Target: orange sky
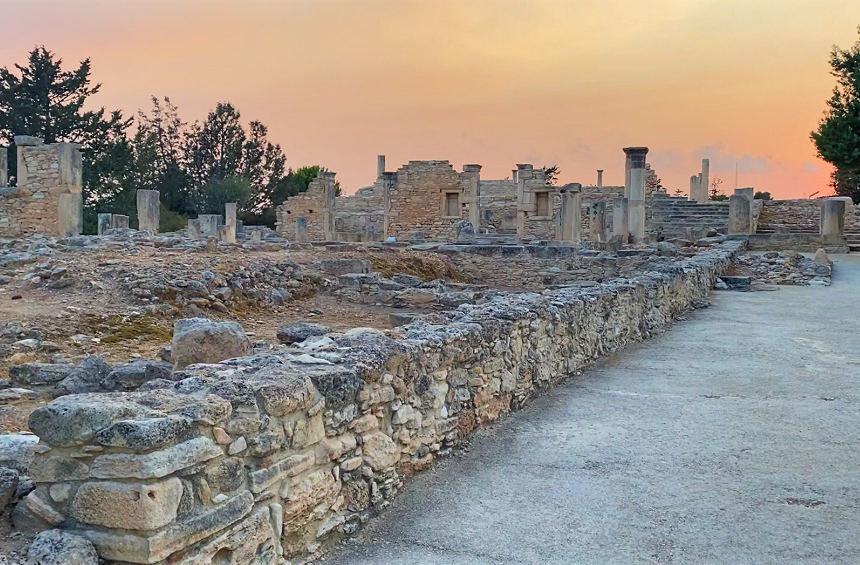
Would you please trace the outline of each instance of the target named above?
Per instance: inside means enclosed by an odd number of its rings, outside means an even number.
[[[245,120],[258,119],[270,127],[270,138],[281,145],[292,167],[319,163],[335,171],[348,193],[374,181],[377,153],[386,153],[389,171],[416,159],[449,159],[459,171],[463,163],[484,164],[482,178],[505,178],[516,163],[559,164],[562,182],[594,183],[597,169],[605,169],[605,183],[623,184],[624,145],[649,145],[649,161],[670,191],[687,189],[702,157],[711,158],[711,176],[722,177],[724,191],[732,192],[737,160],[741,184],[785,198],[828,192],[828,166],[816,159],[808,135],[816,126],[834,84],[827,61],[832,44],[848,47],[857,39],[860,5],[857,0],[229,0],[3,0],[4,37],[0,45],[0,67],[24,61],[28,50],[41,43],[71,63],[91,56],[96,80],[104,83],[97,104],[134,114],[138,108],[148,108],[150,95],[169,96],[187,121],[201,119],[219,101],[232,101]]]

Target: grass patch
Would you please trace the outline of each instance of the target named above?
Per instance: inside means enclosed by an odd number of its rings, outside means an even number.
[[[150,315],[111,315],[107,316],[93,315],[87,315],[82,319],[81,326],[88,334],[100,338],[102,344],[114,344],[131,340],[146,341],[156,341],[165,342],[172,340],[172,328],[168,326],[167,319]]]
[[[462,282],[471,282],[469,278],[456,270],[449,260],[442,256],[436,255],[431,256],[409,252],[402,252],[393,257],[374,255],[369,258],[374,271],[389,279],[396,274],[406,274],[416,276],[425,281],[430,281],[439,279]]]

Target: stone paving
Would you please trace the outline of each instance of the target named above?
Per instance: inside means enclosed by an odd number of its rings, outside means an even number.
[[[467,565],[486,564],[723,564],[852,564],[860,562],[860,436],[858,432],[860,356],[856,348],[860,323],[855,305],[860,286],[860,257],[836,255],[832,287],[783,287],[777,292],[717,293],[712,308],[698,311],[672,331],[610,357],[584,375],[550,391],[521,412],[473,435],[470,450],[414,478],[388,510],[325,562],[331,564]]]

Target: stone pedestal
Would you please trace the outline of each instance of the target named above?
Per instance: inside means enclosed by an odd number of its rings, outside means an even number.
[[[624,242],[627,242],[630,233],[629,226],[629,200],[626,198],[620,197],[613,200],[613,234],[621,237]]]
[[[601,201],[593,204],[592,203],[590,221],[590,240],[596,242],[604,242],[607,240],[606,233],[606,218],[607,208],[606,203]]]
[[[307,230],[308,229],[307,222],[307,218],[303,217],[297,217],[295,223],[296,232],[295,235],[295,241],[299,243],[303,243],[307,242],[308,237]]]
[[[752,202],[741,194],[734,194],[729,199],[729,209],[728,232],[730,235],[741,234],[749,234],[751,230],[751,212]]]
[[[821,235],[826,236],[844,236],[845,203],[844,200],[837,198],[828,198],[823,201],[821,211]]]
[[[97,235],[102,235],[109,229],[111,229],[111,224],[112,214],[108,213],[99,213],[97,218]]]
[[[630,193],[628,207],[629,229],[635,243],[640,243],[644,241],[645,233],[645,184],[647,147],[630,147],[623,150],[630,160]]]
[[[603,185],[603,170],[597,170],[597,187],[602,189]]]
[[[189,219],[187,223],[187,233],[189,238],[196,240],[198,240],[202,238],[201,228],[199,219]]]
[[[560,213],[561,217],[558,240],[564,243],[572,244],[581,242],[581,186],[578,182],[561,187],[561,206]]]
[[[218,228],[222,223],[222,217],[218,214],[202,214],[198,216],[198,219],[200,228],[201,236],[205,238],[212,237],[218,237]]]
[[[227,243],[232,244],[236,243],[236,234],[235,225],[219,225],[217,229],[217,236],[220,241]]]
[[[137,203],[138,223],[140,231],[146,231],[154,235],[159,233],[160,221],[160,192],[152,190],[137,190]]]
[[[111,223],[110,225],[111,229],[129,229],[130,223],[129,216],[125,215],[117,214],[111,214]]]
[[[737,195],[742,196],[749,201],[748,233],[754,233],[756,228],[754,220],[754,212],[755,208],[754,197],[754,188],[738,188],[734,190],[734,194]]]
[[[83,228],[83,199],[81,193],[64,193],[59,196],[58,210],[59,224],[59,236],[66,237],[81,235]]]

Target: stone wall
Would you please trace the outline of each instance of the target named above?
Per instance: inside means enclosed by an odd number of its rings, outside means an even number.
[[[78,144],[62,143],[43,145],[39,139],[18,137],[17,150],[17,187],[0,187],[0,237],[20,237],[38,233],[61,236],[61,228],[68,230],[69,221],[80,224],[82,180],[81,154]],[[74,201],[74,207],[67,210],[66,221],[61,222],[60,211],[60,199]]]
[[[524,405],[533,395],[582,370],[600,356],[668,329],[679,315],[707,301],[716,277],[727,269],[743,242],[729,242],[692,258],[628,278],[584,289],[566,288],[543,293],[505,294],[482,304],[464,304],[450,314],[442,327],[417,321],[388,335],[365,328],[315,339],[294,350],[191,367],[174,373],[171,381],[153,381],[145,392],[67,396],[33,412],[29,426],[41,439],[32,467],[37,487],[16,509],[19,520],[72,530],[92,541],[103,558],[127,563],[273,565],[279,555],[298,556],[323,550],[344,534],[352,533],[397,493],[406,478],[444,456],[474,429]]]
[[[517,187],[516,182],[509,180],[480,180],[480,189],[481,227],[485,229],[490,233],[516,233],[517,221]]]
[[[453,241],[456,237],[455,226],[462,219],[468,219],[462,196],[465,188],[465,181],[448,161],[412,161],[398,170],[396,184],[390,191],[389,218],[388,234],[402,240],[408,239],[413,232],[422,232],[427,240],[442,241]],[[448,216],[445,212],[445,193],[460,195],[456,215]]]
[[[337,197],[335,203],[335,239],[339,241],[380,241],[384,240],[385,224],[385,188],[383,179],[378,179],[374,185],[360,189],[354,195]]]
[[[821,208],[823,199],[796,199],[794,200],[778,200],[760,201],[762,206],[758,217],[758,223],[761,228],[768,227],[781,226],[793,230],[804,230],[818,232],[820,227]],[[852,229],[856,226],[853,206],[846,206],[845,229]]]
[[[289,198],[282,204],[276,208],[276,232],[284,237],[292,240],[296,238],[296,218],[303,217],[307,220],[307,241],[325,241],[330,236],[333,225],[327,230],[327,223],[334,222],[333,212],[334,208],[334,173],[320,172],[317,178],[310,183],[307,191]]]

